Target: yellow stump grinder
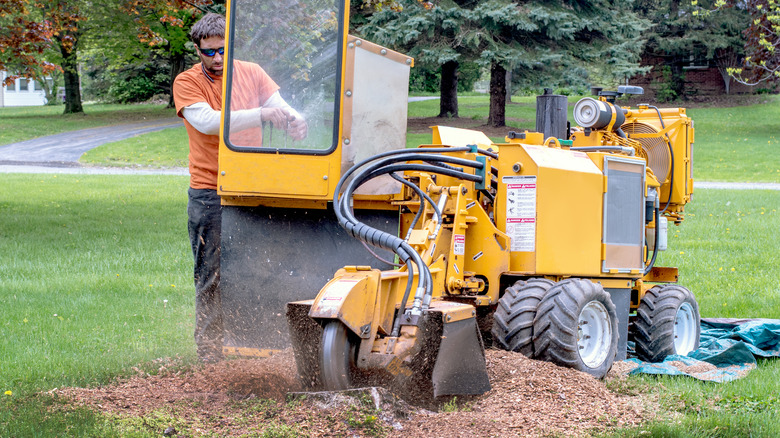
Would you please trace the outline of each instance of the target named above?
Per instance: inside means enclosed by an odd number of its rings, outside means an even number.
[[[480,394],[490,389],[484,351],[488,344],[604,377],[615,360],[625,359],[628,339],[634,340],[638,357],[655,362],[671,354],[685,354],[699,346],[699,307],[691,291],[677,284],[677,268],[655,266],[657,253],[666,249],[667,222],[680,223],[693,190],[692,165],[693,123],[683,108],[619,107],[616,97],[642,93],[638,87],[623,86],[576,102],[571,125],[566,97],[549,94],[537,97],[537,131],[511,132],[498,144],[480,132],[440,126],[434,127],[431,144],[405,149],[407,87],[412,58],[345,33],[349,2],[269,2],[228,1],[228,28],[220,154],[219,185],[223,203],[222,289],[227,353],[261,357],[292,346],[299,374],[309,389],[339,390],[361,385],[385,385],[428,397],[461,394]],[[309,127],[307,139],[293,142],[282,130],[264,127],[261,142],[230,126],[231,114],[248,91],[231,75],[234,59],[259,63],[279,85],[282,96],[305,118]]]

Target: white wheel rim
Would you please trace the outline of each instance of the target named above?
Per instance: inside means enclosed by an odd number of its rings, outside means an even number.
[[[696,322],[694,319],[694,313],[692,305],[688,302],[684,302],[677,311],[674,326],[674,345],[676,354],[682,355],[686,355],[694,349],[696,339]]]
[[[612,328],[606,307],[601,302],[595,301],[591,301],[584,307],[580,313],[578,321],[578,351],[581,359],[589,368],[597,368],[606,360],[609,352],[612,339]]]

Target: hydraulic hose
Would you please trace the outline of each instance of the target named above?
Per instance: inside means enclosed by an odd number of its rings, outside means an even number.
[[[418,187],[399,177],[394,172],[410,170],[439,174],[476,182],[483,182],[482,176],[463,172],[450,164],[482,170],[484,164],[477,161],[442,155],[438,152],[450,152],[471,151],[470,147],[462,148],[439,148],[392,151],[386,152],[362,161],[348,170],[339,181],[334,192],[334,211],[341,226],[351,235],[366,243],[395,252],[407,266],[409,277],[406,291],[392,332],[397,332],[396,325],[400,326],[400,318],[406,306],[414,277],[413,263],[417,265],[419,274],[418,290],[415,294],[415,304],[413,310],[421,311],[421,302],[428,302],[427,298],[432,296],[433,279],[429,269],[420,256],[405,240],[367,225],[357,220],[351,207],[351,202],[354,191],[365,182],[382,175],[389,174],[395,179],[416,188],[417,195],[431,204],[435,210],[440,224],[442,220],[441,211],[431,198]],[[498,156],[489,151],[478,150],[479,152],[494,157]],[[407,161],[422,161],[431,164],[412,164]],[[354,174],[352,181],[345,182]]]
[[[422,261],[418,253],[401,239],[388,233],[373,228],[359,222],[353,215],[351,209],[343,201],[351,199],[353,191],[366,181],[381,175],[404,170],[413,170],[441,174],[478,182],[483,181],[481,176],[459,172],[431,165],[405,163],[407,164],[394,164],[386,165],[367,174],[368,169],[356,175],[345,189],[342,199],[338,200],[339,208],[335,209],[340,223],[351,236],[364,240],[373,245],[392,250],[396,252],[401,248],[406,249],[417,265],[420,273],[420,281],[423,295],[432,295],[432,277],[427,266]],[[448,161],[467,161],[469,160],[450,159]],[[477,165],[482,163],[470,162],[468,164]],[[380,167],[376,164],[370,167]],[[403,256],[399,252],[399,257]],[[415,300],[417,304],[417,295]]]
[[[391,333],[391,337],[398,337],[400,334],[401,319],[405,311],[406,306],[411,291],[412,285],[411,277],[407,282],[407,284],[401,302],[394,321]],[[407,261],[406,265],[408,272],[413,273],[412,265],[411,261]]]
[[[669,151],[670,157],[670,163],[671,167],[670,176],[669,193],[668,198],[666,204],[661,212],[661,214],[665,213],[671,203],[672,191],[674,184],[675,163],[673,150],[671,144],[668,134],[664,134]],[[650,105],[647,107],[654,109],[657,113],[663,131],[665,128],[665,124],[663,120],[662,116],[658,107]]]
[[[424,203],[428,202],[435,206],[431,198],[417,186],[402,178],[395,173],[391,173],[390,176],[394,179],[409,187],[416,192],[420,200],[420,206],[417,213],[409,226],[409,230],[404,240],[408,241],[411,235],[411,231],[413,230],[422,214],[424,209]],[[437,219],[441,221],[441,212],[436,208]]]
[[[660,233],[660,228],[659,224],[660,218],[659,208],[655,207],[654,210],[654,218],[656,230],[655,230],[653,254],[651,259],[649,263],[646,267],[643,273],[645,276],[649,273],[654,265],[658,252],[659,237]]]

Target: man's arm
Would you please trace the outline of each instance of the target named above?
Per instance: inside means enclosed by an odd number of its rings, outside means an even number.
[[[206,102],[198,102],[182,109],[182,114],[187,121],[197,130],[202,133],[208,135],[218,135],[220,126],[220,111],[214,110]],[[236,131],[240,131],[255,127],[260,127],[262,123],[261,114],[262,107],[252,109],[231,111],[231,128]]]
[[[269,121],[278,129],[286,130],[294,139],[299,140],[305,138],[307,131],[307,127],[304,118],[288,104],[276,91],[261,107],[252,109],[231,111],[231,128],[236,131],[240,131],[261,126],[263,121]],[[198,102],[182,109],[182,115],[196,130],[207,135],[215,135],[219,134],[220,112],[211,108],[206,102]]]

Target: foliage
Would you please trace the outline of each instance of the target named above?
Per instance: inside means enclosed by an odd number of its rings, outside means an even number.
[[[656,99],[661,102],[670,102],[675,100],[679,97],[675,84],[681,80],[680,74],[672,71],[671,67],[665,65],[661,67],[661,81],[656,90]]]
[[[637,18],[624,3],[615,4],[605,1],[572,1],[563,6],[556,2],[517,2],[506,0],[468,1],[441,1],[423,4],[415,0],[400,1],[404,9],[399,13],[388,11],[377,12],[370,17],[367,24],[359,29],[369,40],[407,52],[423,65],[430,67],[443,65],[448,62],[474,62],[486,69],[512,70],[519,84],[530,84],[534,86],[581,85],[587,82],[586,66],[600,64],[620,78],[634,74],[638,71],[638,50],[642,44],[641,33],[647,26],[646,22]]]
[[[410,73],[409,92],[425,92],[434,93],[440,91],[441,74],[440,69],[422,66],[415,66]],[[458,84],[457,86],[458,92],[465,92],[472,91],[476,82],[480,79],[481,73],[481,68],[475,63],[465,63],[459,65],[458,72]]]
[[[743,41],[742,32],[748,24],[748,17],[745,11],[739,8],[731,8],[718,14],[701,14],[703,8],[712,8],[719,0],[636,0],[635,10],[643,17],[654,23],[648,32],[648,40],[645,49],[645,55],[651,63],[659,60],[672,71],[665,82],[665,97],[683,98],[686,94],[684,67],[690,65],[703,65],[716,64],[723,70],[725,83],[728,87],[726,69],[733,66],[733,62],[741,56]]]
[[[718,10],[718,14],[710,14],[711,10],[702,5],[699,11],[701,16],[706,17],[714,16],[735,10],[746,10],[750,18],[749,24],[744,32],[744,64],[731,66],[728,71],[738,82],[748,85],[756,85],[762,82],[780,83],[780,54],[777,49],[780,44],[780,3],[776,0],[717,0],[714,5]]]
[[[42,5],[24,0],[0,0],[0,29],[4,29],[0,34],[0,71],[8,71],[13,73],[6,78],[5,84],[11,84],[17,77],[26,77],[41,80],[58,67],[46,61],[40,56],[51,44],[55,29],[50,21],[43,19],[41,12]]]
[[[104,102],[127,103],[142,102],[158,95],[169,95],[170,89],[170,64],[167,59],[160,54],[144,47],[140,43],[135,45],[137,49],[135,52],[127,52],[128,59],[116,57],[112,58],[99,51],[87,51],[83,80],[85,98]]]

